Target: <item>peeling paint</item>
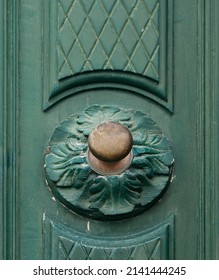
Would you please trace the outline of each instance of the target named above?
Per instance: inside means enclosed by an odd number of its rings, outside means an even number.
[[[176,178],[176,175],[173,175],[171,178],[170,182],[172,183]]]
[[[90,229],[90,221],[88,221],[87,224],[87,230],[89,233]]]

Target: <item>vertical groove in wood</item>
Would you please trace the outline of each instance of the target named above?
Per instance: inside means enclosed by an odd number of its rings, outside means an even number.
[[[5,180],[6,176],[6,166],[5,131],[5,122],[6,118],[5,109],[5,99],[6,89],[5,84],[6,80],[5,73],[6,60],[5,62],[6,48],[5,44],[6,24],[6,1],[1,1],[0,4],[0,57],[1,65],[0,86],[0,108],[1,112],[0,121],[0,164],[0,206],[1,204],[0,211],[0,259],[4,259],[6,254],[6,250],[5,241],[6,235],[5,226],[6,220],[5,215],[6,203],[5,205],[6,184]]]
[[[218,240],[219,234],[219,194],[219,155],[218,151],[219,143],[219,85],[218,81],[219,73],[219,52],[218,48],[219,44],[219,15],[218,17],[219,9],[219,1],[215,1],[214,14],[215,19],[214,26],[214,32],[213,34],[214,42],[213,54],[214,54],[213,58],[214,62],[214,87],[215,85],[214,92],[214,108],[215,112],[214,117],[214,149],[215,147],[214,154],[215,158],[214,167],[214,184],[215,194],[214,192],[215,198],[215,224],[213,225],[214,229],[214,236],[215,242],[217,241],[214,246],[215,246],[215,253],[213,257],[218,260],[219,258],[219,238]]]
[[[202,152],[205,150],[205,141],[203,133],[205,128],[205,119],[204,98],[205,90],[204,88],[205,84],[204,80],[205,74],[205,64],[204,57],[205,47],[204,49],[205,35],[204,29],[205,23],[205,0],[197,0],[197,36],[197,52],[198,56],[197,65],[197,74],[198,72],[197,83],[197,117],[196,121],[197,131],[196,135],[197,135],[196,141],[197,145],[197,155],[196,159],[197,165],[197,187],[198,185],[200,190],[199,205],[199,226],[197,235],[199,236],[198,241],[197,239],[198,244],[197,259],[204,259],[205,253],[205,247],[204,243],[205,239],[205,208],[204,204],[205,190],[205,168],[204,164],[205,160],[205,153]]]
[[[216,250],[217,246],[216,241],[216,222],[215,217],[217,209],[216,208],[215,183],[215,179],[216,165],[215,167],[216,154],[218,153],[218,149],[216,145],[216,134],[215,136],[216,128],[216,109],[218,109],[216,105],[216,99],[215,84],[216,80],[215,63],[215,49],[216,51],[215,38],[216,34],[215,31],[216,23],[215,21],[216,17],[215,10],[217,1],[214,0],[210,1],[205,1],[205,51],[204,55],[205,59],[205,237],[206,235],[205,243],[205,259],[215,259],[216,255]]]
[[[17,121],[18,117],[17,110],[17,36],[17,27],[18,29],[17,18],[18,13],[17,9],[19,1],[13,0],[6,0],[1,2],[2,24],[1,28],[3,29],[2,35],[1,55],[3,58],[2,81],[1,85],[2,89],[1,116],[2,116],[1,131],[3,131],[1,139],[2,149],[1,157],[2,165],[1,192],[0,196],[1,202],[1,215],[0,217],[2,226],[1,231],[2,238],[1,243],[1,259],[16,259],[16,229],[17,225],[16,221],[17,213],[17,167],[16,163],[17,159],[17,141],[18,137],[17,130]]]
[[[218,151],[217,128],[218,100],[216,89],[215,89],[218,72],[216,72],[216,48],[218,41],[216,43],[216,30],[217,26],[216,22],[217,18],[218,4],[215,0],[210,1],[202,0],[201,1],[197,0],[198,10],[197,30],[198,48],[198,75],[197,79],[198,85],[197,90],[197,113],[197,161],[199,164],[197,171],[197,184],[200,188],[199,215],[199,242],[197,258],[200,259],[215,259],[217,253],[216,230],[216,222],[217,204],[216,180],[218,181],[217,173]]]

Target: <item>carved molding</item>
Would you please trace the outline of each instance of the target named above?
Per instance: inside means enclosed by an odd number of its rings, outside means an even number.
[[[44,9],[43,44],[44,102],[43,106],[45,110],[58,101],[67,96],[89,90],[110,88],[129,91],[152,99],[172,112],[172,15],[172,0],[166,0],[162,1],[154,0],[126,1],[112,1],[96,0],[84,1],[74,0],[70,1],[56,0],[43,1]],[[98,25],[96,22],[98,12]]]
[[[18,70],[18,34],[19,16],[18,12],[19,8],[19,2],[11,0],[2,0],[0,3],[0,55],[1,59],[0,72],[1,70],[0,79],[0,134],[0,259],[16,259],[19,254],[19,245],[17,241],[17,232],[19,232],[18,211],[17,203],[19,195],[18,172],[19,174],[18,153],[18,119],[18,88],[17,84]]]
[[[198,5],[197,10],[197,30],[198,46],[197,50],[198,60],[198,85],[196,94],[197,100],[197,153],[196,160],[198,164],[197,173],[197,183],[199,187],[199,219],[200,231],[198,241],[199,251],[198,249],[197,259],[218,259],[219,255],[218,230],[216,225],[219,219],[219,201],[214,197],[219,197],[218,188],[219,183],[218,164],[219,160],[218,155],[218,142],[219,134],[217,122],[219,118],[219,112],[218,108],[219,100],[218,95],[219,87],[218,83],[219,69],[219,54],[218,50],[219,40],[219,15],[218,17],[219,3],[217,0],[207,1],[202,0],[197,2]],[[203,76],[205,76],[205,80],[203,83]],[[204,136],[202,131],[205,131]]]
[[[173,157],[172,149],[169,141],[162,133],[156,124],[147,116],[140,111],[128,110],[123,110],[114,106],[104,106],[94,105],[89,107],[83,112],[76,115],[72,115],[62,122],[55,130],[50,140],[45,159],[45,170],[48,183],[57,198],[65,205],[77,213],[97,219],[116,219],[127,218],[145,210],[154,204],[160,197],[166,189],[169,184],[172,175]],[[134,156],[130,167],[121,174],[103,176],[94,172],[88,163],[87,158],[87,139],[91,131],[100,124],[109,121],[117,122],[127,127],[132,134],[133,140],[133,152]]]
[[[137,260],[141,259],[150,260],[174,259],[174,216],[172,215],[156,226],[151,228],[148,230],[126,236],[111,238],[89,234],[89,235],[76,231],[45,215],[44,224],[44,258],[47,259],[70,260],[115,260],[119,259],[128,260]]]

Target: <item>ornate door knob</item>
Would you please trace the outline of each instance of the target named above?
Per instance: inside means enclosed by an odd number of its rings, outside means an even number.
[[[167,188],[172,179],[174,158],[170,141],[152,119],[142,112],[129,109],[121,109],[115,106],[99,105],[92,105],[83,111],[68,117],[56,127],[46,150],[45,163],[46,182],[54,193],[55,197],[67,207],[79,214],[91,218],[103,220],[116,220],[131,217],[149,208],[157,202]]]
[[[93,170],[100,174],[104,175],[113,174],[118,174],[122,172],[128,168],[131,163],[133,156],[132,149],[133,141],[132,136],[129,129],[119,123],[113,122],[106,122],[96,127],[91,133],[88,140],[89,151],[88,152],[88,161]]]

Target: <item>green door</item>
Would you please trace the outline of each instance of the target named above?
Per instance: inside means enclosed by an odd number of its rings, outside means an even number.
[[[218,241],[218,107],[219,103],[217,82],[219,59],[218,17],[219,1],[173,0],[19,0],[1,0],[0,5],[0,54],[2,59],[0,80],[1,94],[0,104],[1,114],[1,131],[0,254],[1,259],[214,259],[219,258]]]

